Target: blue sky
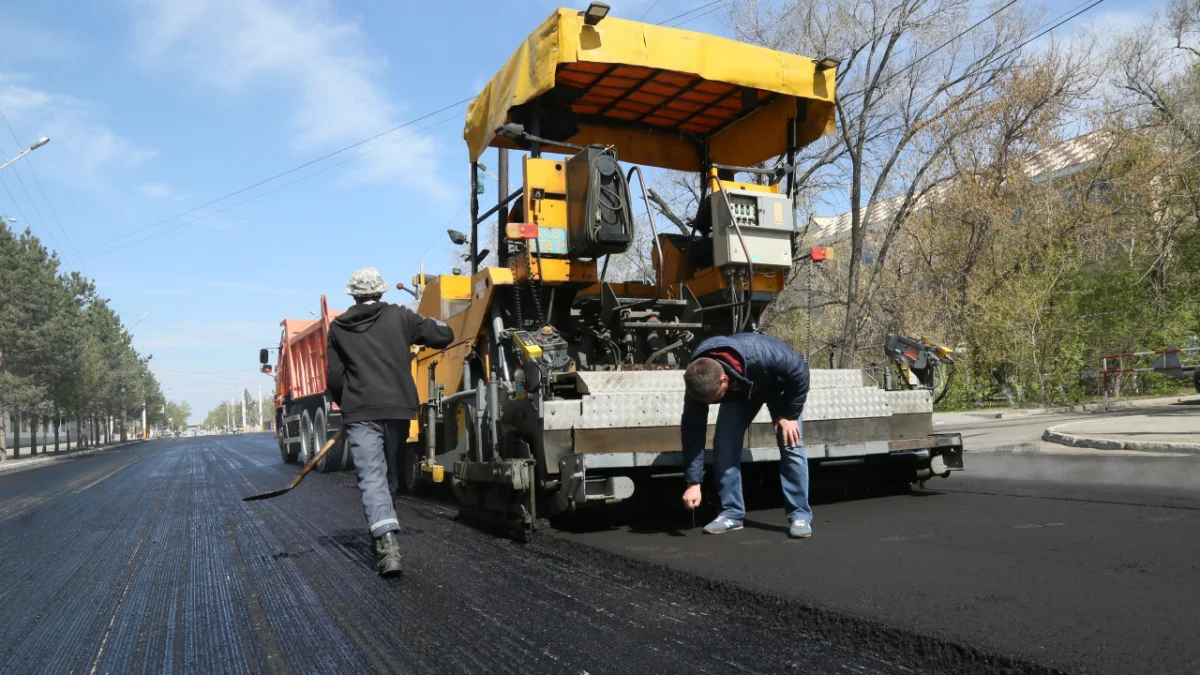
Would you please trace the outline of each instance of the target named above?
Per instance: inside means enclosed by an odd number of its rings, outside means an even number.
[[[474,94],[520,42],[558,4],[540,0],[455,2],[279,0],[132,0],[112,2],[44,1],[8,4],[0,13],[0,107],[13,131],[0,122],[0,150],[10,157],[43,134],[53,142],[0,173],[0,214],[13,217],[59,251],[66,265],[93,278],[133,330],[138,350],[155,355],[151,365],[170,399],[189,401],[196,417],[242,388],[271,390],[271,379],[256,373],[257,348],[276,345],[282,317],[306,317],[325,292],[335,308],[346,306],[340,289],[354,268],[376,266],[390,282],[410,280],[420,262],[436,272],[454,266],[445,228],[466,229],[466,149],[460,138],[464,105],[216,204],[176,217],[207,202]],[[616,15],[658,22],[706,3],[699,0],[611,0]],[[1084,18],[1115,27],[1132,25],[1160,3],[1109,0]],[[699,12],[687,28],[724,34],[719,13]],[[1052,15],[1080,4],[1073,1],[1047,3]],[[347,159],[345,163],[283,188],[289,182]],[[485,200],[495,199],[494,181]]]

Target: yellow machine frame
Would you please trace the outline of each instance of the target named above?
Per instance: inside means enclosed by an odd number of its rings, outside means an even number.
[[[441,319],[453,329],[458,340],[443,351],[421,350],[412,368],[423,402],[464,392],[464,363],[471,358],[483,359],[483,372],[490,372],[491,311],[496,287],[535,281],[549,288],[566,286],[578,296],[599,295],[602,291],[596,260],[567,257],[568,208],[565,161],[541,157],[542,152],[571,153],[570,146],[599,145],[614,148],[622,161],[669,169],[701,172],[707,189],[779,193],[779,187],[737,182],[717,173],[785,157],[790,164],[797,149],[834,130],[835,65],[700,33],[608,17],[597,23],[586,21],[582,12],[558,8],[526,39],[470,105],[463,133],[472,163],[471,274],[415,277],[421,314]],[[719,268],[684,269],[685,253],[660,234],[654,258],[658,288],[634,284],[610,284],[627,297],[681,298],[686,291],[699,298],[732,290],[777,293],[785,289],[785,273],[775,270],[743,275],[736,284]],[[568,141],[537,138],[532,147],[497,132],[501,127],[520,120],[524,110],[563,95],[571,98],[571,108],[578,117],[578,130]],[[479,158],[488,147],[501,149],[500,186],[508,188],[506,149],[529,149],[521,160],[522,187],[510,196],[502,192],[497,206],[481,216],[478,203]],[[502,267],[478,268],[478,225],[498,213]],[[506,223],[527,223],[537,229],[507,260]],[[439,479],[442,471],[429,455],[422,470]],[[420,443],[422,422],[412,422],[408,441]],[[509,204],[522,215],[519,220],[509,220]]]

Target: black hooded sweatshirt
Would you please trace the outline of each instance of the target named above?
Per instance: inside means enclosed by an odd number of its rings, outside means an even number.
[[[330,326],[326,377],[328,391],[341,410],[344,423],[374,420],[416,419],[419,399],[412,373],[410,345],[423,345],[438,349],[448,346],[454,339],[453,330],[440,321],[426,318],[404,307],[382,302],[356,304],[334,320]]]

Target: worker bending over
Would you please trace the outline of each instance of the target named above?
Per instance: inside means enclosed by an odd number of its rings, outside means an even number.
[[[713,462],[723,511],[703,529],[707,534],[719,534],[742,529],[745,513],[740,466],[744,436],[764,403],[770,411],[780,452],[781,483],[787,505],[790,537],[803,539],[812,535],[812,514],[808,499],[809,473],[801,435],[802,414],[809,388],[809,370],[805,361],[780,339],[762,334],[746,333],[706,339],[697,347],[685,372],[686,397],[681,424],[681,439],[687,487],[683,496],[684,505],[692,510],[701,504],[701,484],[704,474],[704,455],[709,405],[719,404],[713,446]]]
[[[409,420],[416,419],[419,400],[412,374],[410,345],[424,345],[439,349],[448,346],[454,339],[453,331],[445,323],[424,317],[406,308],[380,301],[388,286],[376,268],[367,268],[354,272],[345,290],[357,303],[336,318],[330,326],[327,371],[328,388],[332,400],[338,404],[355,466],[368,527],[374,540],[378,574],[387,577],[402,573],[397,520],[388,483],[384,445],[387,434],[407,437]]]

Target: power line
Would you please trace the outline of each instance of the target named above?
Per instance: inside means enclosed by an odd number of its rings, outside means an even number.
[[[657,22],[656,25],[664,25],[683,17],[713,6],[719,4],[726,2],[728,0],[714,0],[705,4],[667,19]]]
[[[57,238],[42,216],[40,210],[30,194],[22,178],[18,167],[13,165],[13,174],[33,207],[35,213],[43,228],[50,237],[56,250],[62,250]],[[0,155],[4,156],[5,159],[9,159],[7,153],[0,151]]]
[[[985,23],[1000,13],[1018,2],[1018,0],[1010,0],[1009,2],[994,11],[990,14],[943,43],[936,48],[928,52],[892,75],[888,80],[899,75],[904,72],[913,68],[920,63],[942,49],[961,38],[967,34]]]
[[[150,234],[134,241],[98,252],[83,259],[88,260],[112,253],[212,217],[241,205],[251,202],[322,173],[338,167],[359,158],[395,144],[453,119],[458,116],[455,114],[417,130],[412,133],[362,152],[342,161],[321,168],[294,180],[277,186],[215,211]],[[102,243],[98,247],[108,246],[129,235],[121,237]],[[280,176],[295,172],[296,168],[278,175]],[[244,188],[230,195],[247,191],[251,188]],[[255,184],[260,185],[274,179],[272,178]],[[307,166],[319,160],[314,160],[301,166]],[[443,111],[457,104],[441,109]],[[418,119],[426,119],[427,115]],[[222,200],[218,199],[208,204]]]
[[[461,105],[470,101],[474,97],[468,97],[408,121],[364,139],[329,153],[217,198],[183,212],[161,220],[155,223],[127,233],[99,245],[104,246],[146,231],[187,215],[295,172],[344,152],[372,141]]]
[[[645,10],[638,20],[641,21],[658,5],[661,0],[654,0],[654,1],[647,10]]]
[[[26,157],[25,162],[54,219],[67,242],[74,256],[84,268],[85,272],[87,271],[73,242],[63,226],[37,175],[32,161],[32,157]],[[4,113],[0,108],[0,119],[2,119],[19,148],[21,143],[11,124]]]
[[[21,218],[21,222],[25,227],[29,227],[29,222],[22,209],[19,203],[9,188],[6,181],[4,181],[2,176],[0,176],[0,184],[8,195],[10,199],[10,202],[16,209]]]
[[[712,8],[707,11],[689,18],[676,24],[674,27],[679,28],[691,22],[712,14],[724,8],[727,4],[729,0],[722,0],[721,4]]]
[[[450,104],[327,154],[187,210],[97,245],[101,248],[155,228],[168,222],[185,216],[307,167],[431,117],[469,102],[475,97],[471,96]],[[726,3],[729,0],[714,0],[657,24],[661,25],[715,5]],[[177,226],[137,240],[125,246],[117,247],[80,259],[82,261],[119,250],[182,226]],[[277,188],[188,222],[184,225],[216,215],[229,209],[275,191]],[[301,180],[342,164],[342,162],[305,176]],[[299,181],[294,181],[281,187],[293,184]],[[361,157],[367,152],[356,156]]]

